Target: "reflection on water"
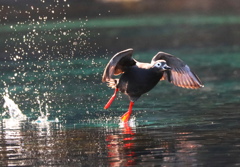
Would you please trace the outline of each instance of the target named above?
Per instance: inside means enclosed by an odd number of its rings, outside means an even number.
[[[47,147],[49,147],[52,145],[51,140],[52,137],[53,139],[51,127],[52,126],[44,124],[44,127],[40,124],[32,124],[26,121],[19,121],[15,119],[9,118],[11,119],[5,119],[1,121],[1,166],[28,166],[42,164],[38,163],[45,160],[49,158],[49,157],[41,155],[46,153],[52,150],[47,150]]]
[[[209,128],[210,125],[171,127],[160,128],[155,126],[136,126],[132,127],[127,124],[117,127],[103,127],[73,128],[67,129],[60,123],[49,122],[48,124],[33,124],[27,121],[16,121],[10,120],[1,120],[1,135],[0,165],[3,166],[85,166],[109,166],[113,167],[124,166],[154,166],[158,165],[169,166],[194,166],[201,165],[206,166],[226,164],[235,165],[240,164],[240,154],[239,144],[240,140],[236,136],[240,134],[237,129],[232,129],[227,132]],[[8,126],[11,122],[15,126]],[[231,145],[228,144],[231,140]]]
[[[139,132],[134,129],[134,130],[126,124],[121,130],[120,134],[109,135],[107,139],[108,143],[108,150],[109,166],[131,166],[135,165],[148,166],[160,164],[167,166],[176,163],[182,166],[188,166],[196,162],[196,150],[202,146],[194,141],[188,141],[187,138],[192,135],[192,132],[176,132],[172,131],[168,132],[163,129],[139,128]]]

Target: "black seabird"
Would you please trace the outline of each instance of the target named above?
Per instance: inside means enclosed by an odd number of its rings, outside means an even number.
[[[111,59],[105,68],[102,78],[102,82],[108,82],[108,86],[114,88],[115,90],[113,95],[105,106],[105,109],[109,108],[111,104],[114,100],[118,91],[120,91],[128,96],[130,100],[129,109],[121,118],[122,121],[127,122],[130,117],[134,103],[141,95],[149,91],[161,80],[166,80],[175,85],[183,88],[192,89],[197,89],[203,87],[202,83],[196,74],[190,70],[189,66],[185,64],[182,60],[174,56],[167,53],[162,52],[158,52],[152,59],[151,63],[145,63],[139,62],[132,58],[133,49],[129,49],[116,53]],[[112,75],[118,75],[122,74],[119,79],[114,79]]]

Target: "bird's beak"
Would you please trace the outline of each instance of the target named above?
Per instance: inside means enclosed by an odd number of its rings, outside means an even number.
[[[164,71],[165,70],[171,70],[171,67],[166,64],[163,66]]]

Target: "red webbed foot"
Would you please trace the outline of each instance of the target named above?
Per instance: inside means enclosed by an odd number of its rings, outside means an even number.
[[[127,112],[125,114],[121,116],[121,120],[124,122],[125,122],[129,121],[132,111],[132,106],[133,108],[134,102],[132,101],[130,101],[129,108]]]

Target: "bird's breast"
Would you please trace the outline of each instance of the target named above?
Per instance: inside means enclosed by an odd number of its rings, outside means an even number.
[[[131,68],[128,70],[123,74],[122,75],[119,82],[118,87],[123,93],[130,95],[134,95],[139,96],[151,90],[160,80],[160,79],[163,75],[163,73],[159,73],[154,71],[150,69],[132,68]]]

